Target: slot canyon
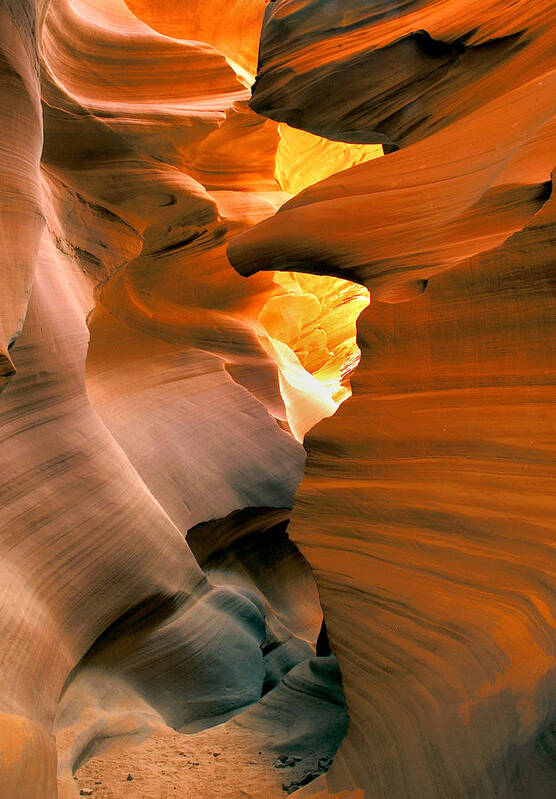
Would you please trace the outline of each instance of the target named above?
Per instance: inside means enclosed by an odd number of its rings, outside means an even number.
[[[0,799],[307,799],[552,799],[556,796],[555,395],[554,391],[556,202],[552,180],[556,149],[556,6],[544,0],[0,0]]]

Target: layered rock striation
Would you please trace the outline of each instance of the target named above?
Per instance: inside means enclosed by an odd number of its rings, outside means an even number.
[[[159,756],[178,770],[184,745],[213,747],[219,732],[246,760],[220,791],[236,799],[261,746],[261,791],[283,793],[271,764],[292,762],[283,789],[304,795],[374,799],[550,799],[554,788],[554,651],[551,350],[553,327],[554,12],[543,2],[378,3],[295,0],[188,3],[129,0],[5,2],[0,10],[2,126],[0,133],[0,521],[1,617],[0,793],[8,799],[77,797],[80,768],[100,769],[132,748],[149,773],[144,790],[199,796],[199,784],[158,779]],[[348,727],[337,654],[351,723],[330,771],[324,776]]]
[[[244,574],[246,566],[234,561],[223,571],[202,570],[185,540],[188,529],[248,508],[283,514],[290,506],[304,466],[304,450],[290,433],[279,383],[279,365],[262,343],[270,340],[257,317],[268,299],[284,290],[268,274],[248,283],[231,268],[224,249],[233,235],[269,215],[287,198],[274,176],[278,128],[247,108],[249,94],[224,54],[201,40],[203,15],[197,15],[197,33],[186,40],[163,35],[142,22],[120,1],[56,0],[36,8],[6,7],[2,43],[6,56],[7,123],[2,154],[5,243],[2,265],[2,333],[6,383],[0,401],[2,448],[3,685],[1,794],[9,797],[77,796],[73,773],[112,740],[125,740],[170,727],[191,732],[226,720],[273,689],[277,715],[290,700],[281,687],[282,678],[295,666],[314,657],[322,614],[308,565],[292,545],[278,547],[274,556],[283,573],[282,589]],[[280,732],[272,732],[272,719],[253,723],[268,729],[266,749],[283,746],[295,720],[306,725],[312,712],[326,740],[328,703],[318,696],[323,677],[302,680],[306,703]],[[345,713],[335,660],[327,672],[332,694],[332,754],[345,731]],[[234,525],[238,540],[256,534],[241,517]],[[218,532],[205,530],[215,549]],[[257,528],[261,548],[268,529]]]
[[[357,322],[361,362],[353,382],[354,397],[331,418],[318,424],[306,438],[307,464],[290,531],[316,574],[331,641],[340,660],[350,717],[350,729],[318,796],[359,788],[369,797],[548,797],[553,794],[554,620],[554,507],[549,487],[554,476],[550,440],[554,424],[552,383],[554,206],[551,177],[554,161],[554,66],[549,44],[554,34],[554,12],[541,4],[459,4],[350,4],[349,12],[332,2],[285,2],[269,6],[262,32],[259,69],[251,106],[271,117],[340,139],[383,142],[391,154],[331,177],[301,192],[273,216],[231,242],[229,258],[244,275],[265,267],[346,276],[369,287],[372,303]],[[316,783],[302,795],[318,795]]]

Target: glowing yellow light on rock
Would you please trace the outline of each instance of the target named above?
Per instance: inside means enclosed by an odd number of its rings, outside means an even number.
[[[226,56],[226,61],[235,73],[239,80],[245,88],[250,89],[255,80],[255,75],[251,73],[233,60],[232,58]]]
[[[357,365],[360,355],[356,340],[356,321],[360,313],[369,303],[369,293],[363,286],[339,279],[305,274],[276,272],[274,278],[283,291],[268,300],[258,316],[269,337],[267,349],[279,365],[281,390],[292,432],[300,441],[308,430],[323,418],[332,415],[340,404],[351,395],[349,377]]]
[[[283,191],[296,194],[311,185],[333,174],[381,156],[383,153],[382,144],[352,144],[334,141],[291,127],[281,122],[278,128],[280,139],[276,153],[275,168],[275,177]]]
[[[360,313],[371,301],[366,287],[337,278],[288,272],[275,272],[274,280],[281,290],[268,300],[258,316],[268,336],[265,346],[280,367],[280,386],[292,432],[301,442],[307,431],[323,418],[332,415],[341,403],[351,395],[349,378],[359,361],[360,354],[356,341],[356,322]],[[382,145],[361,145],[332,141],[280,123],[279,128],[280,138],[275,161],[275,178],[283,191],[294,194],[331,175],[382,155]]]

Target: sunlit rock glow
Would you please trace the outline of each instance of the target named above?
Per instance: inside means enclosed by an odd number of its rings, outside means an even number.
[[[285,123],[279,123],[278,128],[280,139],[276,153],[275,176],[282,189],[292,194],[296,194],[309,186],[338,172],[379,157],[383,154],[383,147],[379,144],[352,144],[340,141],[334,141],[290,126]]]
[[[556,698],[554,572],[554,542],[553,453],[547,441],[554,427],[554,228],[556,205],[552,186],[556,137],[555,6],[543,0],[375,3],[364,0],[278,0],[270,4],[261,35],[261,54],[250,107],[275,120],[358,142],[383,142],[388,154],[334,175],[299,192],[272,217],[238,236],[228,247],[230,259],[242,274],[291,269],[346,276],[369,287],[373,302],[357,321],[361,360],[354,378],[354,396],[306,435],[307,463],[304,480],[298,491],[290,532],[315,570],[331,641],[341,664],[351,725],[329,773],[299,794],[324,799],[348,788],[361,789],[365,799],[530,799],[552,799],[556,782],[554,732]]]
[[[281,391],[285,404],[290,427],[297,438],[303,441],[304,434],[321,419],[331,415],[351,394],[349,377],[359,362],[359,351],[356,341],[356,320],[370,300],[368,290],[363,286],[338,278],[323,276],[275,272],[274,279],[284,293],[277,293],[267,301],[258,318],[270,337],[263,345],[279,365]],[[293,195],[333,174],[381,156],[384,152],[381,145],[361,145],[333,141],[282,123],[277,127],[280,137],[275,158],[275,177],[282,190]]]
[[[326,799],[553,799],[555,779],[554,428],[554,154],[556,150],[555,6],[542,0],[5,0],[0,16],[0,799],[122,799],[283,799],[285,790]],[[274,765],[283,754],[296,756],[286,769]]]
[[[280,383],[292,432],[299,440],[320,419],[331,415],[341,403],[351,396],[350,376],[358,364],[360,355],[356,340],[356,322],[359,315],[370,302],[367,288],[341,279],[287,272],[274,274],[274,281],[286,292],[273,295],[265,304],[259,315],[259,320],[268,334],[267,350],[278,362],[280,369]]]

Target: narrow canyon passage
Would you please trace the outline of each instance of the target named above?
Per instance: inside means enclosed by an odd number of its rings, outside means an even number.
[[[275,799],[287,795],[328,799],[554,799],[555,755],[553,416],[554,270],[555,10],[545,1],[371,2],[363,0],[5,0],[0,6],[0,601],[0,796],[9,799],[169,799]]]
[[[296,191],[343,168],[381,154],[381,147],[340,144],[263,120],[248,108],[240,70],[211,46],[164,37],[142,23],[120,0],[48,3],[41,20],[40,41],[44,137],[39,188],[45,220],[32,296],[21,334],[12,350],[20,367],[3,394],[5,440],[15,439],[28,469],[21,486],[33,515],[26,523],[41,533],[43,562],[68,562],[59,632],[47,644],[66,642],[69,650],[50,653],[52,683],[33,707],[34,686],[29,686],[29,700],[38,724],[56,732],[56,778],[46,751],[38,777],[23,790],[73,795],[127,796],[213,796],[217,779],[219,796],[284,795],[326,771],[345,732],[347,718],[338,665],[322,634],[322,612],[310,567],[287,536],[287,519],[303,472],[304,452],[299,443],[308,429],[350,395],[349,378],[358,360],[354,322],[368,302],[367,289],[344,280],[291,273],[244,280],[229,265],[224,249],[233,235],[272,213]],[[155,55],[162,70],[150,76],[145,69]],[[81,632],[81,644],[63,634],[65,627]]]

